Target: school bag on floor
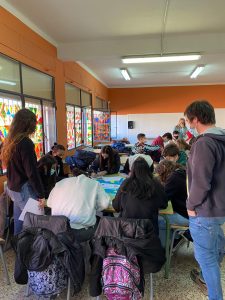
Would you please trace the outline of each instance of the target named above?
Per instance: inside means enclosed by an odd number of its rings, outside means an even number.
[[[72,156],[70,156],[66,157],[65,162],[69,165],[71,169],[76,168],[80,169],[81,170],[86,171],[91,163],[95,160],[97,154],[91,151],[81,150],[76,150],[75,154]]]
[[[137,259],[135,256],[130,262],[126,256],[117,254],[114,249],[111,248],[107,250],[106,258],[103,261],[102,281],[103,287],[103,292],[108,300],[141,300],[142,296],[137,286],[140,284],[140,268],[137,261]]]

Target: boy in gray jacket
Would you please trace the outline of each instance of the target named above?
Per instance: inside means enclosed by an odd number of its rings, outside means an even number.
[[[194,244],[195,257],[201,268],[203,277],[202,284],[206,283],[208,291],[209,300],[222,300],[223,296],[221,284],[220,271],[220,263],[223,259],[225,242],[224,235],[221,225],[225,223],[225,185],[224,181],[225,175],[225,131],[215,126],[215,114],[213,106],[208,101],[195,101],[186,108],[184,115],[191,128],[195,128],[199,135],[196,141],[192,146],[187,167],[189,195],[187,201],[187,206],[189,218],[189,225]],[[194,269],[191,273],[192,279],[197,279],[197,273]]]

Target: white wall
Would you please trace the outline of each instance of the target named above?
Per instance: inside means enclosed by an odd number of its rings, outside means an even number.
[[[183,113],[169,113],[147,114],[140,114],[118,115],[117,118],[117,138],[119,139],[127,136],[131,143],[136,143],[136,137],[138,133],[145,133],[147,138],[153,138],[163,134],[166,132],[172,132],[175,126],[178,122],[179,118],[183,117]],[[218,128],[219,127],[225,128],[225,109],[215,109],[217,124]],[[128,121],[134,121],[134,129],[128,129]]]

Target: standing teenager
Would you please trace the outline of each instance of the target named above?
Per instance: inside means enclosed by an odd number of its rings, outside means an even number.
[[[199,135],[196,141],[192,146],[187,166],[188,184],[189,195],[187,201],[187,206],[189,218],[189,226],[194,245],[195,256],[200,266],[204,280],[201,280],[201,276],[195,269],[191,273],[191,278],[199,284],[203,285],[205,280],[208,291],[209,300],[223,300],[223,295],[221,283],[220,264],[223,258],[225,242],[223,229],[221,227],[225,222],[225,186],[224,182],[225,174],[225,131],[215,126],[215,114],[213,106],[208,101],[195,101],[187,107],[184,114],[191,128],[195,128]]]
[[[22,222],[18,219],[28,199],[31,198],[38,200],[41,207],[44,207],[44,198],[45,194],[41,179],[37,167],[37,159],[34,148],[34,145],[30,137],[35,131],[36,127],[36,117],[34,113],[27,109],[21,109],[16,113],[9,130],[8,136],[5,140],[2,150],[2,161],[4,166],[7,167],[7,191],[14,204],[14,234],[19,233],[22,229]]]

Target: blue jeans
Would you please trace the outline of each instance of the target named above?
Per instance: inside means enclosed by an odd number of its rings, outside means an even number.
[[[188,226],[189,224],[189,220],[186,218],[177,213],[175,213],[171,215],[167,215],[167,217],[169,220],[170,224],[174,224],[182,226]],[[162,246],[165,247],[166,233],[166,226],[165,221],[163,217],[159,216],[158,220],[159,228],[159,235],[161,242]]]
[[[225,223],[225,217],[199,217],[189,217],[189,226],[191,234],[193,239],[194,247],[195,257],[199,264],[206,284],[207,285],[209,300],[223,300],[223,294],[221,285],[220,264],[223,258],[225,249],[225,241],[223,229],[222,230],[221,225]]]
[[[31,186],[27,181],[22,187],[20,192],[16,192],[11,190],[8,188],[7,189],[7,193],[12,200],[13,201],[13,205],[14,225],[14,236],[22,231],[23,221],[20,221],[19,218],[22,211],[29,198],[32,198],[38,200],[38,198],[36,194]]]

